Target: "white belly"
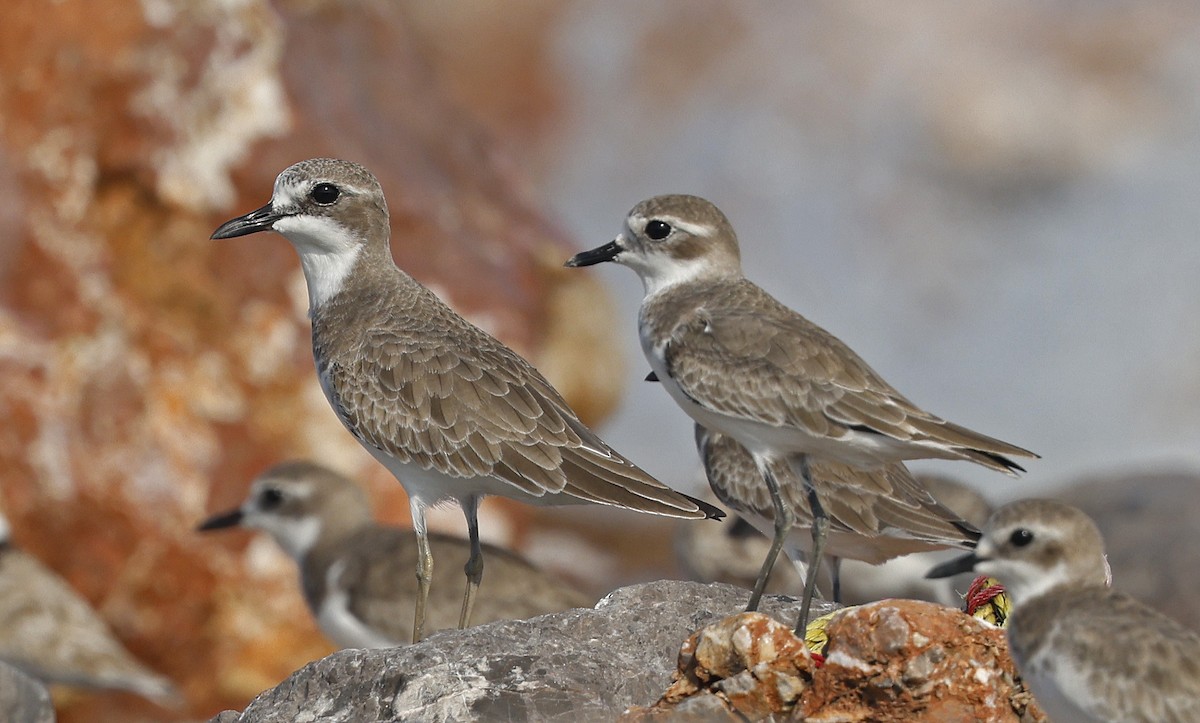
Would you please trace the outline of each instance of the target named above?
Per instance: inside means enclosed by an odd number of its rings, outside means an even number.
[[[343,561],[336,561],[328,570],[326,576],[326,594],[317,611],[317,619],[318,625],[324,634],[337,645],[343,648],[382,648],[395,647],[404,643],[394,641],[370,628],[351,612],[347,592],[339,586],[339,579],[344,566]]]
[[[1048,675],[1041,655],[1021,666],[1021,661],[1017,661],[1023,679],[1042,709],[1053,723],[1093,723],[1099,719],[1083,709],[1080,705],[1085,701],[1094,703],[1096,697],[1094,692],[1090,690],[1082,675],[1067,661],[1059,660],[1055,666],[1055,675]]]

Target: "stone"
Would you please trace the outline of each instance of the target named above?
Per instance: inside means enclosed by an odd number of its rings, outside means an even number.
[[[0,662],[0,719],[9,723],[54,723],[55,716],[49,693],[45,687],[39,682],[7,664]]]
[[[213,720],[223,723],[268,723],[319,719],[327,722],[412,720],[433,721],[484,719],[547,721],[611,720],[631,705],[646,705],[658,698],[676,668],[679,648],[693,631],[743,609],[750,592],[727,585],[661,581],[620,588],[605,598],[593,609],[578,609],[523,621],[503,622],[437,634],[417,645],[383,651],[345,650],[308,665],[276,687],[261,694],[239,714],[228,712]],[[792,598],[766,596],[762,607],[781,629],[793,624],[800,604]],[[763,657],[764,645],[756,641],[736,655]],[[829,607],[817,605],[818,613]]]
[[[654,721],[800,719],[825,723],[980,720],[1022,722],[1045,720],[1018,678],[1003,631],[949,608],[921,601],[889,600],[840,611],[828,622],[823,661],[814,657],[789,628],[754,612],[731,616],[696,632],[682,647],[674,683],[653,707],[632,709],[622,720],[626,723],[647,723]]]
[[[828,627],[829,644],[825,652],[825,665],[816,673],[810,693],[803,698],[803,713],[809,721],[955,721],[959,720],[1020,721],[1044,719],[1019,681],[1015,666],[1009,655],[1004,632],[960,612],[928,602],[905,600],[888,600],[848,609],[834,618]]]

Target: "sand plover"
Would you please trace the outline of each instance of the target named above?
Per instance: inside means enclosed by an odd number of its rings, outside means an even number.
[[[835,601],[840,602],[839,566],[843,558],[878,565],[901,555],[954,547],[962,549],[973,548],[980,532],[929,494],[901,462],[866,470],[816,458],[808,464],[813,485],[831,521],[824,553],[832,560],[830,573]],[[773,536],[773,502],[748,450],[731,437],[695,424],[696,443],[710,485],[718,500],[739,514],[764,535]],[[793,527],[788,533],[783,547],[794,559],[810,555],[812,518],[805,497],[805,486],[790,467],[780,468],[779,489],[785,503],[793,513]],[[756,579],[755,590],[763,589]]]
[[[303,594],[322,631],[338,646],[362,648],[396,647],[412,639],[412,620],[400,612],[408,609],[416,599],[417,585],[411,573],[417,563],[417,548],[411,530],[374,523],[366,496],[351,480],[327,468],[310,462],[294,461],[273,466],[253,480],[246,500],[236,509],[212,516],[198,527],[202,532],[236,526],[268,532],[299,565]],[[507,551],[484,544],[494,582],[472,611],[478,623],[526,618],[576,607],[590,607],[594,600]],[[460,599],[448,586],[453,569],[438,567],[431,587],[427,624],[431,630],[453,627],[458,618]],[[470,550],[468,541],[432,532],[428,538],[432,554],[440,560],[466,563]]]
[[[121,643],[95,609],[61,577],[12,543],[7,520],[0,516],[0,659],[45,682],[90,688],[127,691],[173,708],[182,703],[182,698],[171,681],[139,662]]]
[[[467,564],[460,628],[468,624],[483,565],[478,539],[477,507],[484,495],[499,495],[537,504],[601,503],[649,513],[684,518],[720,517],[723,512],[669,488],[614,451],[582,422],[548,381],[523,358],[463,318],[396,265],[391,255],[389,217],[383,191],[375,177],[360,165],[335,159],[314,159],[295,164],[278,175],[270,203],[222,225],[211,236],[220,240],[272,229],[286,237],[298,252],[308,288],[314,356],[320,384],[338,417],[359,442],[400,481],[407,491],[418,544],[418,590],[413,639],[421,638],[432,565],[425,520],[425,507],[447,499],[457,502],[464,511],[473,552]]]
[[[1031,452],[972,431],[925,412],[897,392],[843,342],[785,306],[743,276],[736,233],[724,215],[711,203],[695,196],[667,195],[640,202],[627,216],[623,232],[606,245],[575,255],[566,265],[577,267],[612,261],[631,267],[642,280],[646,292],[639,313],[639,337],[652,370],[672,397],[698,424],[732,437],[751,452],[773,501],[773,543],[762,571],[769,572],[795,516],[779,490],[788,469],[801,479],[813,518],[813,562],[807,576],[799,630],[804,626],[829,523],[822,499],[810,481],[809,456],[865,468],[916,458],[963,459],[1009,473],[1022,469],[1008,456],[1035,457]]]
[[[971,581],[970,577],[957,578],[927,579],[924,574],[932,567],[962,553],[958,550],[948,549],[904,555],[878,565],[873,565],[848,559],[842,562],[842,602],[848,605],[863,604],[891,597],[925,600],[953,607],[961,606],[963,599],[961,593]],[[986,498],[973,488],[961,482],[943,475],[917,474],[917,482],[939,502],[976,528],[981,528],[993,510]]]
[[[1075,507],[1052,500],[1022,500],[1002,507],[989,518],[976,551],[931,569],[929,577],[942,577],[970,570],[996,578],[1006,586],[1012,605],[1007,625],[1007,635],[1015,663],[1042,708],[1055,723],[1074,721],[1200,721],[1200,636],[1129,596],[1111,589],[1102,537],[1092,520]]]

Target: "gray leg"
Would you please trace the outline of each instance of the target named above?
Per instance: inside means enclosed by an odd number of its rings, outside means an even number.
[[[430,584],[432,576],[433,562],[428,540],[428,536],[425,517],[425,505],[419,498],[410,498],[410,509],[415,533],[417,537],[418,559],[416,574],[418,585],[418,596],[416,601],[413,634],[413,642],[417,644],[424,636],[424,628]]]
[[[806,576],[802,606],[795,630],[797,635],[803,637],[806,631],[812,599],[815,593],[818,568],[823,555],[829,526],[829,519],[811,482],[811,477],[807,457],[801,457],[800,467],[813,517],[812,536],[811,564]]]
[[[467,584],[460,615],[459,629],[468,627],[473,607],[476,593],[481,582],[484,566],[479,537],[477,514],[480,498],[474,495],[461,504],[467,521],[470,546],[470,556],[464,568],[467,580]]]
[[[834,603],[841,604],[840,566],[841,566],[842,558],[831,555],[829,559],[832,588],[832,599]]]
[[[762,565],[751,596],[746,608],[747,611],[756,611],[759,604],[771,572],[787,537],[794,523],[794,515],[782,498],[777,480],[771,467],[774,461],[762,465],[761,472],[770,493],[774,508],[774,535],[767,556]]]

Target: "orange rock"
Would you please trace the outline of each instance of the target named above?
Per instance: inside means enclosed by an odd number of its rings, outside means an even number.
[[[789,627],[755,612],[732,616],[696,632],[681,648],[675,681],[655,706],[630,710],[623,721],[763,720],[773,716],[789,716],[808,721],[830,723],[872,722],[1037,721],[1045,719],[1017,678],[1002,631],[952,609],[925,602],[889,600],[843,611],[829,623],[825,663],[819,667]]]
[[[955,721],[968,720],[1015,721],[1039,719],[1040,713],[1028,709],[1031,698],[1019,683],[1003,631],[951,609],[931,603],[907,600],[887,600],[846,610],[829,623],[825,663],[804,699],[803,713],[811,721]]]
[[[732,616],[697,631],[681,647],[675,681],[653,708],[630,711],[629,720],[686,719],[696,717],[707,720],[712,714],[721,711],[733,720],[747,719],[754,720],[791,709],[807,687],[815,666],[802,641],[795,636],[789,627],[761,613],[749,612]]]
[[[113,721],[191,718],[244,704],[248,696],[330,649],[310,622],[288,561],[244,536],[202,541],[191,530],[207,511],[239,501],[251,476],[280,459],[309,455],[357,475],[375,467],[330,413],[314,378],[298,264],[283,239],[231,244],[207,240],[218,221],[266,202],[275,173],[298,159],[326,153],[363,161],[382,179],[392,204],[394,249],[400,262],[471,318],[527,354],[559,384],[583,415],[595,419],[614,405],[621,367],[612,335],[624,326],[603,320],[607,302],[594,279],[559,268],[574,244],[539,212],[517,167],[440,88],[402,4],[375,2],[108,2],[100,13],[91,3],[18,0],[6,6],[0,33],[0,294],[0,497],[19,543],[69,580],[102,614],[133,653],[179,683],[191,703],[188,711],[159,711],[124,696],[77,695],[61,701],[60,721]],[[378,485],[380,507],[403,508],[398,484]],[[579,307],[589,310],[589,325],[565,323]]]

